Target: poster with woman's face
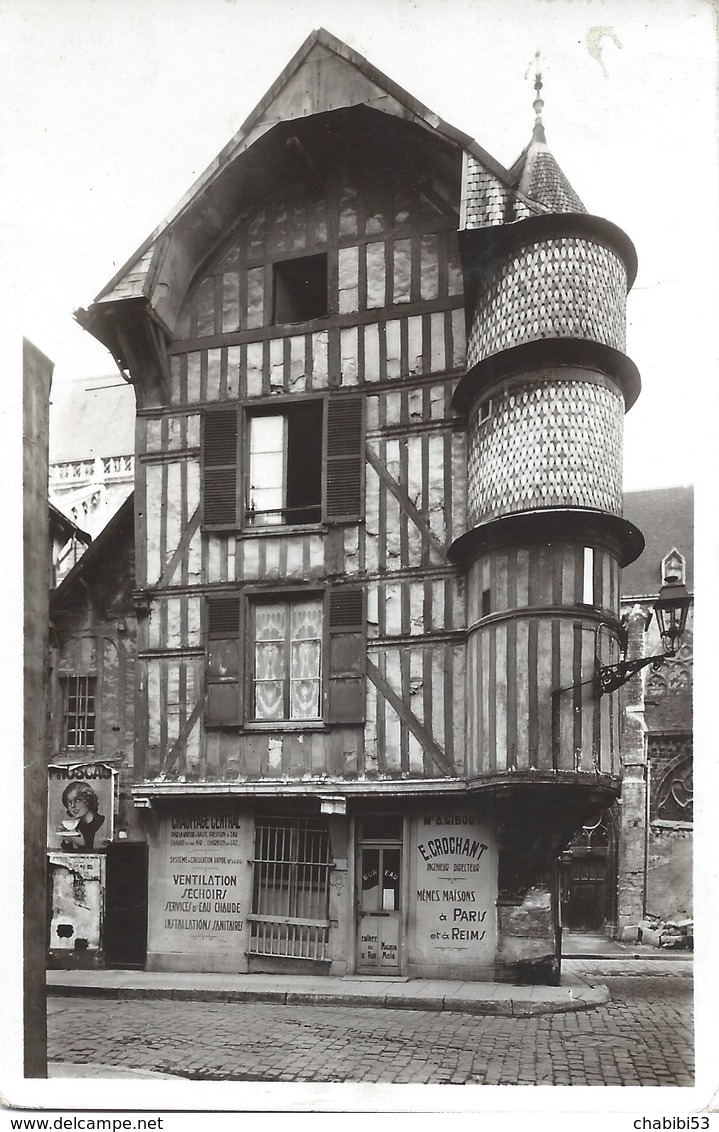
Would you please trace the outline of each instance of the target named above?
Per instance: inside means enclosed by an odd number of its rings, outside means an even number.
[[[62,851],[97,852],[113,837],[114,786],[115,770],[103,763],[85,763],[66,766],[55,765],[48,767],[48,848]]]

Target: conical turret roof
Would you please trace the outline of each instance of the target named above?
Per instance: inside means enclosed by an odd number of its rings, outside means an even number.
[[[514,185],[521,194],[551,213],[586,213],[587,210],[560,167],[545,141],[537,141],[534,137],[510,171],[514,179]]]
[[[542,88],[541,75],[537,74],[535,84],[537,95],[534,104],[536,116],[532,139],[510,170],[514,186],[520,194],[541,207],[543,211],[554,213],[586,213],[587,210],[563,172],[547,144],[541,114],[543,103],[540,93]]]

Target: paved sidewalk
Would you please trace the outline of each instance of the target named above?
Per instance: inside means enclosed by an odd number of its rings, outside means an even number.
[[[691,962],[667,959],[663,962],[611,958],[565,960],[565,974],[580,974],[589,985],[610,987],[611,999],[595,1009],[524,1016],[484,1016],[445,1009],[436,1010],[372,1008],[344,1003],[335,1006],[161,999],[52,996],[48,1002],[48,1054],[51,1061],[72,1063],[63,1070],[70,1076],[103,1076],[103,1066],[131,1075],[158,1072],[192,1081],[194,1089],[207,1082],[240,1082],[249,1089],[276,1083],[326,1086],[339,1083],[380,1085],[607,1086],[694,1086]],[[706,1050],[702,1075],[710,1085],[712,1061]],[[526,988],[503,988],[511,993]]]
[[[603,959],[654,960],[692,960],[693,952],[686,950],[660,948],[636,942],[627,942],[616,940],[601,934],[581,933],[571,933],[564,931],[562,937],[562,958]]]
[[[164,999],[209,1002],[273,1003],[290,1006],[342,1006],[435,1011],[452,1011],[478,1015],[520,1017],[590,1010],[607,1003],[610,995],[605,985],[592,985],[580,975],[566,973],[559,987],[535,986],[463,981],[385,978],[292,976],[245,974],[166,973],[116,970],[86,971],[53,971],[47,973],[48,995],[120,999]]]

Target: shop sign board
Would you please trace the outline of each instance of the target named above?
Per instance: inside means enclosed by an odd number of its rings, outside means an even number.
[[[96,852],[112,841],[115,791],[115,769],[101,762],[48,766],[47,846],[49,850],[84,853]]]
[[[496,939],[497,855],[493,832],[486,818],[476,811],[438,809],[419,814],[414,820],[412,834],[411,896],[414,907],[414,959],[437,965],[472,966],[490,964],[494,958]]]
[[[243,814],[186,814],[174,813],[160,819],[157,839],[150,852],[150,904],[149,949],[155,953],[232,952],[243,961],[248,945],[248,929],[247,916],[250,911],[254,826],[252,816]]]

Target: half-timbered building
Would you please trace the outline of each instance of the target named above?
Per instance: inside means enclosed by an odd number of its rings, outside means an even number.
[[[135,779],[135,694],[137,655],[137,619],[134,590],[134,506],[130,496],[51,594],[48,711],[49,796],[47,830],[48,866],[48,953],[52,966],[143,965],[146,958],[147,840],[130,792]],[[99,815],[87,828],[93,833],[81,836],[80,808],[65,808],[74,782]]]
[[[110,350],[137,397],[135,512],[137,643],[133,798],[145,819],[149,848],[148,965],[157,969],[358,973],[557,981],[558,969],[556,854],[589,812],[612,801],[619,789],[619,712],[595,686],[596,666],[619,658],[619,569],[641,551],[640,533],[621,517],[622,419],[638,390],[638,375],[623,351],[626,294],[635,270],[633,246],[614,224],[588,214],[547,148],[539,118],[531,143],[510,171],[345,46],[321,30],[312,34],[234,138],[171,214],[79,318]]]

